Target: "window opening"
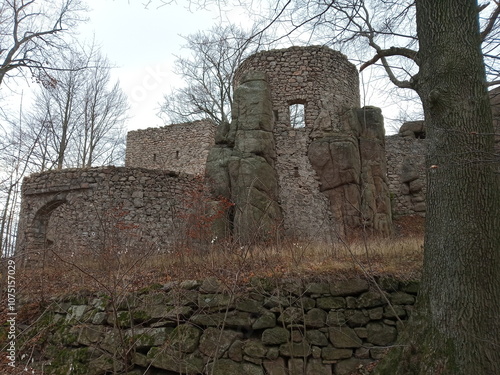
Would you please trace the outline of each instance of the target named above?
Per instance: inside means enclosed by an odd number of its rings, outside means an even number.
[[[293,104],[289,106],[290,116],[290,124],[292,128],[304,128],[305,126],[305,117],[304,104]]]
[[[176,151],[176,159],[179,159],[179,151]]]

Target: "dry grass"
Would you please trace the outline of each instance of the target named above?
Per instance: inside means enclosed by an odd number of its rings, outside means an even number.
[[[402,279],[416,279],[420,277],[423,255],[422,247],[423,241],[421,236],[409,236],[397,238],[374,239],[329,245],[307,243],[296,241],[286,241],[278,245],[240,246],[233,244],[223,244],[209,245],[202,250],[178,249],[169,253],[137,252],[130,251],[126,254],[103,254],[92,258],[58,255],[49,256],[44,264],[18,270],[17,277],[19,287],[18,294],[26,302],[46,301],[55,296],[82,291],[112,294],[134,291],[154,284],[177,280],[200,279],[208,277],[215,277],[229,285],[243,285],[253,277],[286,278],[296,278],[320,280],[345,279],[362,275],[375,277],[385,275],[396,277]]]
[[[310,280],[324,280],[345,279],[362,276],[368,277],[389,276],[405,279],[416,279],[420,277],[423,258],[423,222],[420,217],[396,222],[397,234],[390,238],[372,238],[365,240],[355,240],[326,245],[300,241],[289,240],[268,245],[240,246],[234,243],[218,243],[194,247],[198,250],[187,247],[178,247],[169,252],[160,252],[143,248],[121,253],[114,248],[86,254],[72,254],[66,249],[48,251],[44,261],[26,268],[18,266],[16,276],[17,294],[20,304],[27,306],[34,304],[42,305],[54,297],[68,294],[101,292],[110,295],[121,295],[150,286],[176,280],[202,279],[213,276],[230,286],[244,286],[252,277],[283,278],[300,278]]]

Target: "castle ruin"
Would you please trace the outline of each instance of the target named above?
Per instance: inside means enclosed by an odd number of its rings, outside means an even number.
[[[179,236],[186,225],[184,213],[193,207],[186,199],[202,192],[204,183],[210,185],[212,204],[223,198],[235,204],[215,227],[213,237],[229,235],[248,241],[279,233],[304,239],[332,241],[363,228],[375,233],[390,234],[392,215],[425,215],[425,131],[421,123],[408,124],[399,135],[385,137],[381,111],[374,107],[360,108],[358,73],[343,55],[326,47],[294,47],[286,49],[261,52],[248,58],[237,70],[234,82],[234,103],[232,123],[217,127],[206,121],[133,131],[127,135],[126,167],[105,167],[51,171],[31,175],[24,180],[18,237],[18,253],[30,255],[47,246],[64,243],[84,247],[99,242],[105,222],[111,219],[119,223],[125,240],[153,244],[159,249],[166,248]]]

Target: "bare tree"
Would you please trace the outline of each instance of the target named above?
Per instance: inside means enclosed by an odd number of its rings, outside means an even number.
[[[128,109],[127,99],[117,81],[110,89],[110,62],[100,54],[97,54],[87,72],[86,85],[83,94],[83,127],[79,128],[79,133],[76,139],[78,146],[78,166],[89,167],[96,163],[105,164],[111,164],[118,161],[122,157],[123,141],[125,137],[124,123]]]
[[[85,63],[85,57],[74,52],[66,61],[65,68],[52,74],[51,84],[41,88],[35,100],[34,110],[29,120],[32,135],[37,138],[37,146],[33,161],[43,170],[47,169],[69,167],[87,167],[97,164],[108,164],[120,162],[121,150],[124,146],[124,123],[128,106],[126,97],[117,83],[110,88],[110,63],[98,52]],[[87,69],[73,69],[74,66],[88,65]]]
[[[0,213],[0,256],[4,257],[14,255],[17,226],[17,217],[21,182],[24,175],[33,171],[29,162],[34,150],[36,143],[32,143],[27,147],[22,116],[22,103],[21,101],[19,115],[15,117],[10,117],[2,116],[2,122],[8,126],[0,128],[0,207],[2,207]]]
[[[67,44],[61,36],[83,19],[79,16],[85,9],[80,0],[0,0],[0,87],[6,77],[22,74],[23,70],[28,69],[36,80],[43,83],[50,79],[48,71],[59,68],[55,60],[56,52],[66,48]]]
[[[179,123],[208,118],[219,124],[230,121],[230,117],[232,101],[232,83],[234,72],[245,58],[259,49],[263,42],[263,34],[257,33],[255,28],[249,31],[245,31],[234,25],[213,27],[209,32],[199,32],[185,38],[187,42],[186,48],[192,53],[190,57],[177,57],[176,64],[176,73],[185,80],[186,86],[174,90],[165,96],[165,101],[160,108],[160,115],[166,123]]]

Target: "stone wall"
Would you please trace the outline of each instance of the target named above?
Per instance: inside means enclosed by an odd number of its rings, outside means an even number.
[[[425,166],[426,140],[413,137],[402,137],[400,134],[386,137],[385,147],[387,159],[387,174],[391,199],[392,210],[395,217],[410,215],[418,215],[425,216],[426,171]]]
[[[322,282],[310,282],[299,280],[286,280],[254,279],[244,287],[235,289],[215,280],[173,282],[151,291],[121,296],[92,295],[68,296],[56,300],[36,323],[23,333],[23,338],[37,337],[42,346],[37,349],[37,357],[32,367],[42,367],[49,374],[72,374],[99,375],[113,371],[118,374],[206,374],[229,375],[241,374],[258,375],[347,375],[354,371],[361,371],[383,357],[390,346],[394,344],[412,310],[418,288],[418,282],[400,282],[390,279],[378,280],[382,293],[362,279]]]
[[[426,174],[425,158],[427,145],[424,121],[405,122],[401,127],[398,134],[385,138],[385,148],[387,160],[387,173],[393,213],[395,216],[416,215],[425,216]],[[500,87],[489,92],[492,109],[495,138],[494,154],[491,158],[497,169],[500,170]]]
[[[282,218],[281,225],[286,235],[306,239],[335,240],[346,235],[349,230],[366,227],[385,234],[390,233],[391,223],[389,197],[386,183],[383,120],[378,112],[371,108],[359,109],[358,72],[343,54],[325,47],[311,46],[261,52],[251,56],[238,67],[234,81],[235,93],[232,122],[216,139],[216,145],[209,159],[208,175],[213,180],[222,175],[213,165],[224,168],[218,160],[224,151],[232,154],[231,158],[249,158],[244,155],[236,156],[235,149],[255,149],[258,155],[267,154],[266,162],[274,168],[277,178],[278,200]],[[299,126],[292,120],[293,106],[298,104],[303,106],[303,126]],[[265,82],[266,90],[257,91],[249,82],[257,82],[257,76],[260,82]],[[268,221],[264,215],[252,215],[251,221],[260,223]],[[250,114],[254,117],[250,125],[242,125],[241,118]],[[267,132],[264,137],[257,133],[261,124],[266,124]],[[226,189],[219,187],[216,191],[230,191],[233,185],[229,177]],[[269,103],[264,108],[260,104],[263,99],[256,96],[259,92]],[[248,181],[263,181],[260,176],[251,174]],[[276,225],[263,227],[265,232],[273,232],[277,229]],[[255,202],[247,201],[245,207],[262,203],[260,199]],[[240,226],[252,228],[252,223],[246,222]],[[236,204],[235,213],[245,210]],[[233,226],[238,232],[239,223]],[[235,192],[229,192],[234,199]]]
[[[149,128],[144,130],[130,131],[127,135],[126,154],[125,165],[128,167],[166,170],[200,175],[204,175],[207,156],[210,148],[213,144],[214,135],[216,127],[212,121],[205,120],[187,123],[170,125],[159,128]]]
[[[55,249],[65,248],[75,252],[84,248],[86,251],[99,250],[111,245],[122,251],[139,246],[143,248],[150,247],[164,251],[168,251],[170,245],[180,236],[185,235],[182,231],[185,224],[183,218],[192,203],[188,201],[201,187],[200,180],[191,175],[158,170],[149,170],[138,168],[130,168],[100,167],[102,168],[72,169],[34,174],[24,180],[22,191],[23,196],[18,241],[18,254],[26,254],[28,258],[48,247]]]
[[[243,75],[252,72],[265,72],[269,84],[272,109],[274,117],[275,165],[278,177],[280,203],[283,213],[283,225],[285,233],[302,238],[312,238],[331,240],[344,233],[344,219],[341,214],[335,216],[331,210],[329,198],[321,189],[320,177],[313,167],[308,154],[313,137],[321,137],[325,131],[349,137],[353,136],[342,115],[353,107],[359,107],[359,83],[356,68],[340,53],[325,47],[312,46],[310,47],[297,47],[261,52],[251,56],[241,64],[235,74],[234,87],[238,86]],[[293,128],[290,116],[290,106],[294,104],[302,104],[304,112],[304,127]]]

